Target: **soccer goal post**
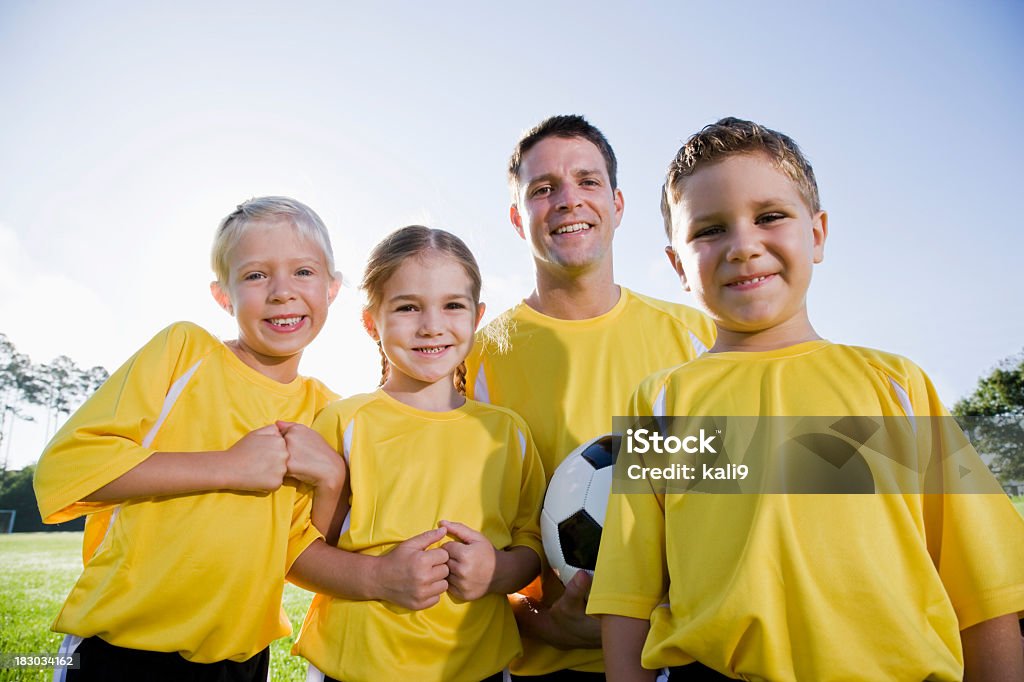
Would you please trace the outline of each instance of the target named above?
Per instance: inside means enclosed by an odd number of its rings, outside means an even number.
[[[10,509],[0,509],[0,533],[4,533],[9,534],[13,532],[16,514],[16,510]]]

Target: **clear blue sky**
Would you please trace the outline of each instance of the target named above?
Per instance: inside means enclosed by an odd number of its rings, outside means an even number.
[[[53,3],[6,0],[0,14],[0,330],[38,363],[66,353],[80,364],[114,368],[159,329],[175,319],[193,319],[226,339],[234,327],[209,296],[208,246],[218,219],[253,194],[290,194],[311,205],[329,222],[341,268],[356,281],[366,252],[385,232],[411,222],[425,222],[463,235],[480,259],[492,314],[520,300],[533,285],[530,253],[508,224],[504,164],[519,133],[551,113],[581,113],[605,131],[617,152],[627,211],[617,237],[616,272],[619,282],[661,298],[686,301],[663,256],[658,191],[665,166],[685,136],[725,114],[751,118],[794,136],[814,164],[832,231],[810,293],[810,315],[819,332],[833,340],[882,348],[912,357],[930,373],[948,404],[970,391],[980,375],[1024,345],[1020,263],[1024,240],[1016,209],[1023,183],[1024,6],[1016,2],[642,3],[380,3]],[[334,308],[326,331],[307,353],[303,367],[346,395],[375,386],[376,350],[358,327],[359,292],[348,288]],[[35,459],[43,438],[19,424],[13,455],[15,467]]]

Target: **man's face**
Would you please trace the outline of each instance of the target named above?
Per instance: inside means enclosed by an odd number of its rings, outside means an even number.
[[[525,154],[521,163],[517,201],[510,209],[510,218],[520,236],[530,242],[537,267],[571,276],[585,273],[601,267],[611,268],[611,248],[614,231],[620,223],[623,210],[623,199],[620,190],[612,188],[605,160],[600,151],[594,144],[583,138],[548,137],[542,140]]]

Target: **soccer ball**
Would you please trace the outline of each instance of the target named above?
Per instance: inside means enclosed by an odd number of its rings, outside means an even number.
[[[543,545],[549,564],[563,584],[567,584],[580,569],[592,574],[595,567],[602,529],[612,482],[613,462],[618,438],[609,433],[583,443],[565,458],[555,471],[548,485],[541,515],[541,526]]]

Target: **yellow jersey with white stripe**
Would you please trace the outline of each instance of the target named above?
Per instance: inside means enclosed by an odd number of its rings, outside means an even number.
[[[903,679],[962,680],[963,662],[959,631],[984,620],[1024,610],[1024,521],[1004,494],[922,494],[918,491],[899,494],[612,494],[587,612],[650,619],[651,627],[641,659],[647,669],[698,662],[735,677],[777,680]],[[637,415],[808,417],[876,416],[913,419],[948,416],[927,376],[915,365],[902,357],[867,349],[814,341],[772,351],[710,353],[687,365],[651,377],[637,390],[630,413]],[[765,454],[751,449],[743,463],[756,467]],[[985,475],[991,477],[972,449],[968,450]]]
[[[467,392],[473,398],[510,408],[522,416],[533,432],[548,478],[568,454],[585,441],[612,431],[612,417],[624,415],[629,399],[639,382],[654,371],[692,360],[714,343],[715,327],[708,317],[693,308],[647,297],[622,287],[618,303],[605,315],[581,320],[556,319],[538,312],[523,302],[492,321],[468,361]],[[602,653],[599,649],[561,650],[535,639],[524,637],[525,656],[513,663],[512,672],[519,675],[540,675],[568,668],[586,671],[603,671]],[[565,590],[554,573],[548,569],[540,580],[522,592],[549,605]],[[506,336],[504,344],[492,340]]]
[[[281,420],[311,424],[316,413],[336,396],[318,381],[302,377],[283,385],[247,366],[224,344],[193,323],[175,323],[158,334],[122,366],[77,411],[49,443],[38,464],[34,483],[43,520],[53,524],[88,514],[84,545],[85,568],[54,623],[53,630],[83,637],[98,636],[117,647],[178,653],[192,662],[244,661],[292,630],[280,604],[286,574],[296,557],[320,536],[310,521],[312,499],[309,489],[289,479],[274,493],[258,494],[227,491],[137,499],[118,504],[83,502],[85,497],[135,467],[155,452],[191,452],[225,450],[251,431]]]
[[[544,470],[524,420],[509,410],[469,400],[459,409],[434,413],[411,407],[380,391],[335,402],[319,415],[313,427],[348,460],[352,504],[337,545],[342,549],[379,557],[405,540],[436,527],[441,520],[457,521],[481,532],[499,550],[523,545],[543,557],[538,518],[545,486]],[[329,676],[351,682],[380,679],[397,673],[416,680],[477,681],[502,670],[522,650],[515,621],[505,595],[491,594],[470,602],[454,600],[445,592],[437,605],[417,612],[383,601],[355,601],[316,595],[292,652],[303,656]]]

